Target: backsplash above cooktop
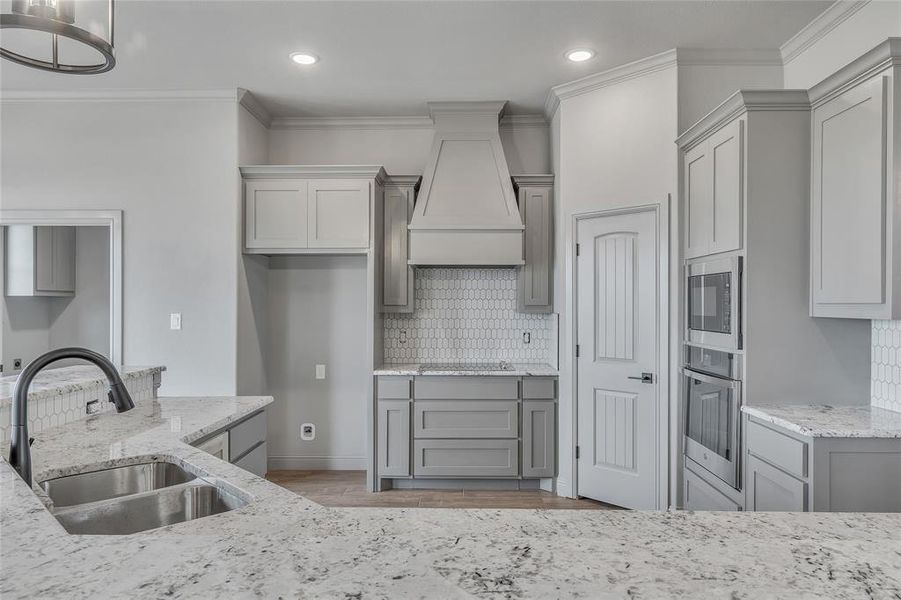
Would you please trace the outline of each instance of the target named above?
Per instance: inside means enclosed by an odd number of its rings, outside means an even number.
[[[526,314],[517,312],[516,273],[515,269],[493,268],[417,268],[415,287],[415,311],[411,314],[386,314],[384,321],[384,359],[385,363],[454,362],[498,362],[555,363],[557,354],[557,317],[552,314]]]

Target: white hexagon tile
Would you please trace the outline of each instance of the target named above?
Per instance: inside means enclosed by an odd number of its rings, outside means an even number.
[[[872,320],[871,401],[872,406],[901,412],[901,321]]]
[[[557,317],[547,314],[526,314],[517,312],[516,270],[512,269],[442,268],[420,268],[416,270],[415,293],[415,311],[411,314],[386,314],[384,320],[384,359],[386,363],[461,362],[499,362],[549,363],[556,354],[554,330]],[[530,343],[523,342],[523,333],[530,333]]]

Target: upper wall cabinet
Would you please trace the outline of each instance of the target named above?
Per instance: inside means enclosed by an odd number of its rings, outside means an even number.
[[[743,138],[745,120],[736,118],[715,130],[685,152],[683,167],[683,186],[685,235],[684,247],[685,259],[742,249],[742,244],[743,160],[744,143]]]
[[[75,294],[76,258],[76,228],[71,226],[44,226],[15,225],[6,227],[6,273],[5,292],[7,296],[71,296]]]
[[[417,176],[388,176],[385,181],[384,190],[382,233],[383,237],[381,307],[381,312],[414,312],[414,268],[408,264],[409,252],[409,233],[408,226],[413,213],[415,197],[421,178]]]
[[[524,224],[524,265],[518,269],[517,281],[518,291],[518,311],[530,313],[548,313],[553,311],[552,289],[553,285],[553,206],[552,202],[553,182],[553,175],[518,175],[512,177],[517,192],[519,208]]]
[[[385,176],[382,167],[260,166],[249,166],[240,168],[244,181],[244,245],[246,253],[273,254],[359,253],[369,250],[372,234],[372,208]]]
[[[901,190],[898,183],[901,172],[901,120],[897,112],[901,103],[901,37],[887,41],[810,90],[812,105],[812,160],[810,232],[811,284],[810,312],[811,316],[874,319],[896,319],[901,318],[901,212]]]

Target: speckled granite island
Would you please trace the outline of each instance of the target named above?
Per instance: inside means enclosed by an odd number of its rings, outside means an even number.
[[[126,536],[69,536],[34,491],[26,487],[5,461],[0,461],[0,597],[9,600],[24,598],[474,598],[671,598],[897,598],[901,592],[901,516],[888,514],[666,513],[587,511],[325,508],[188,445],[267,406],[272,398],[164,398],[140,403],[133,412],[100,415],[42,432],[34,446],[35,479],[148,460],[171,460],[202,476],[218,478],[249,503],[238,510]]]
[[[750,510],[901,512],[901,413],[870,406],[780,405],[776,406],[744,406],[746,438],[745,473],[745,509]]]

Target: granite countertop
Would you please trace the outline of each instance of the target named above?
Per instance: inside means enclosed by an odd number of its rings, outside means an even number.
[[[373,371],[373,375],[414,376],[539,376],[554,377],[558,376],[558,370],[547,363],[510,363],[510,369],[482,370],[455,369],[451,366],[446,365],[434,366],[427,363],[389,363],[381,365]]]
[[[144,402],[125,414],[107,413],[39,433],[34,449],[36,479],[149,459],[169,459],[201,474],[223,479],[251,502],[239,510],[127,536],[69,536],[6,462],[0,459],[0,596],[6,600],[22,598],[431,598],[825,598],[897,598],[901,593],[901,515],[842,513],[717,513],[612,511],[325,508],[186,444],[262,408],[272,400],[268,397],[240,398],[166,398]]]
[[[832,438],[901,438],[901,413],[869,406],[787,405],[777,406],[743,406],[742,411],[756,418],[809,437]]]
[[[80,390],[93,386],[99,383],[106,383],[106,378],[98,367],[86,364],[57,368],[51,368],[41,371],[32,382],[28,396],[29,401]],[[165,366],[144,367],[140,366],[123,366],[118,368],[123,381],[140,378],[153,373],[167,370]],[[0,407],[11,404],[18,375],[0,377]]]

